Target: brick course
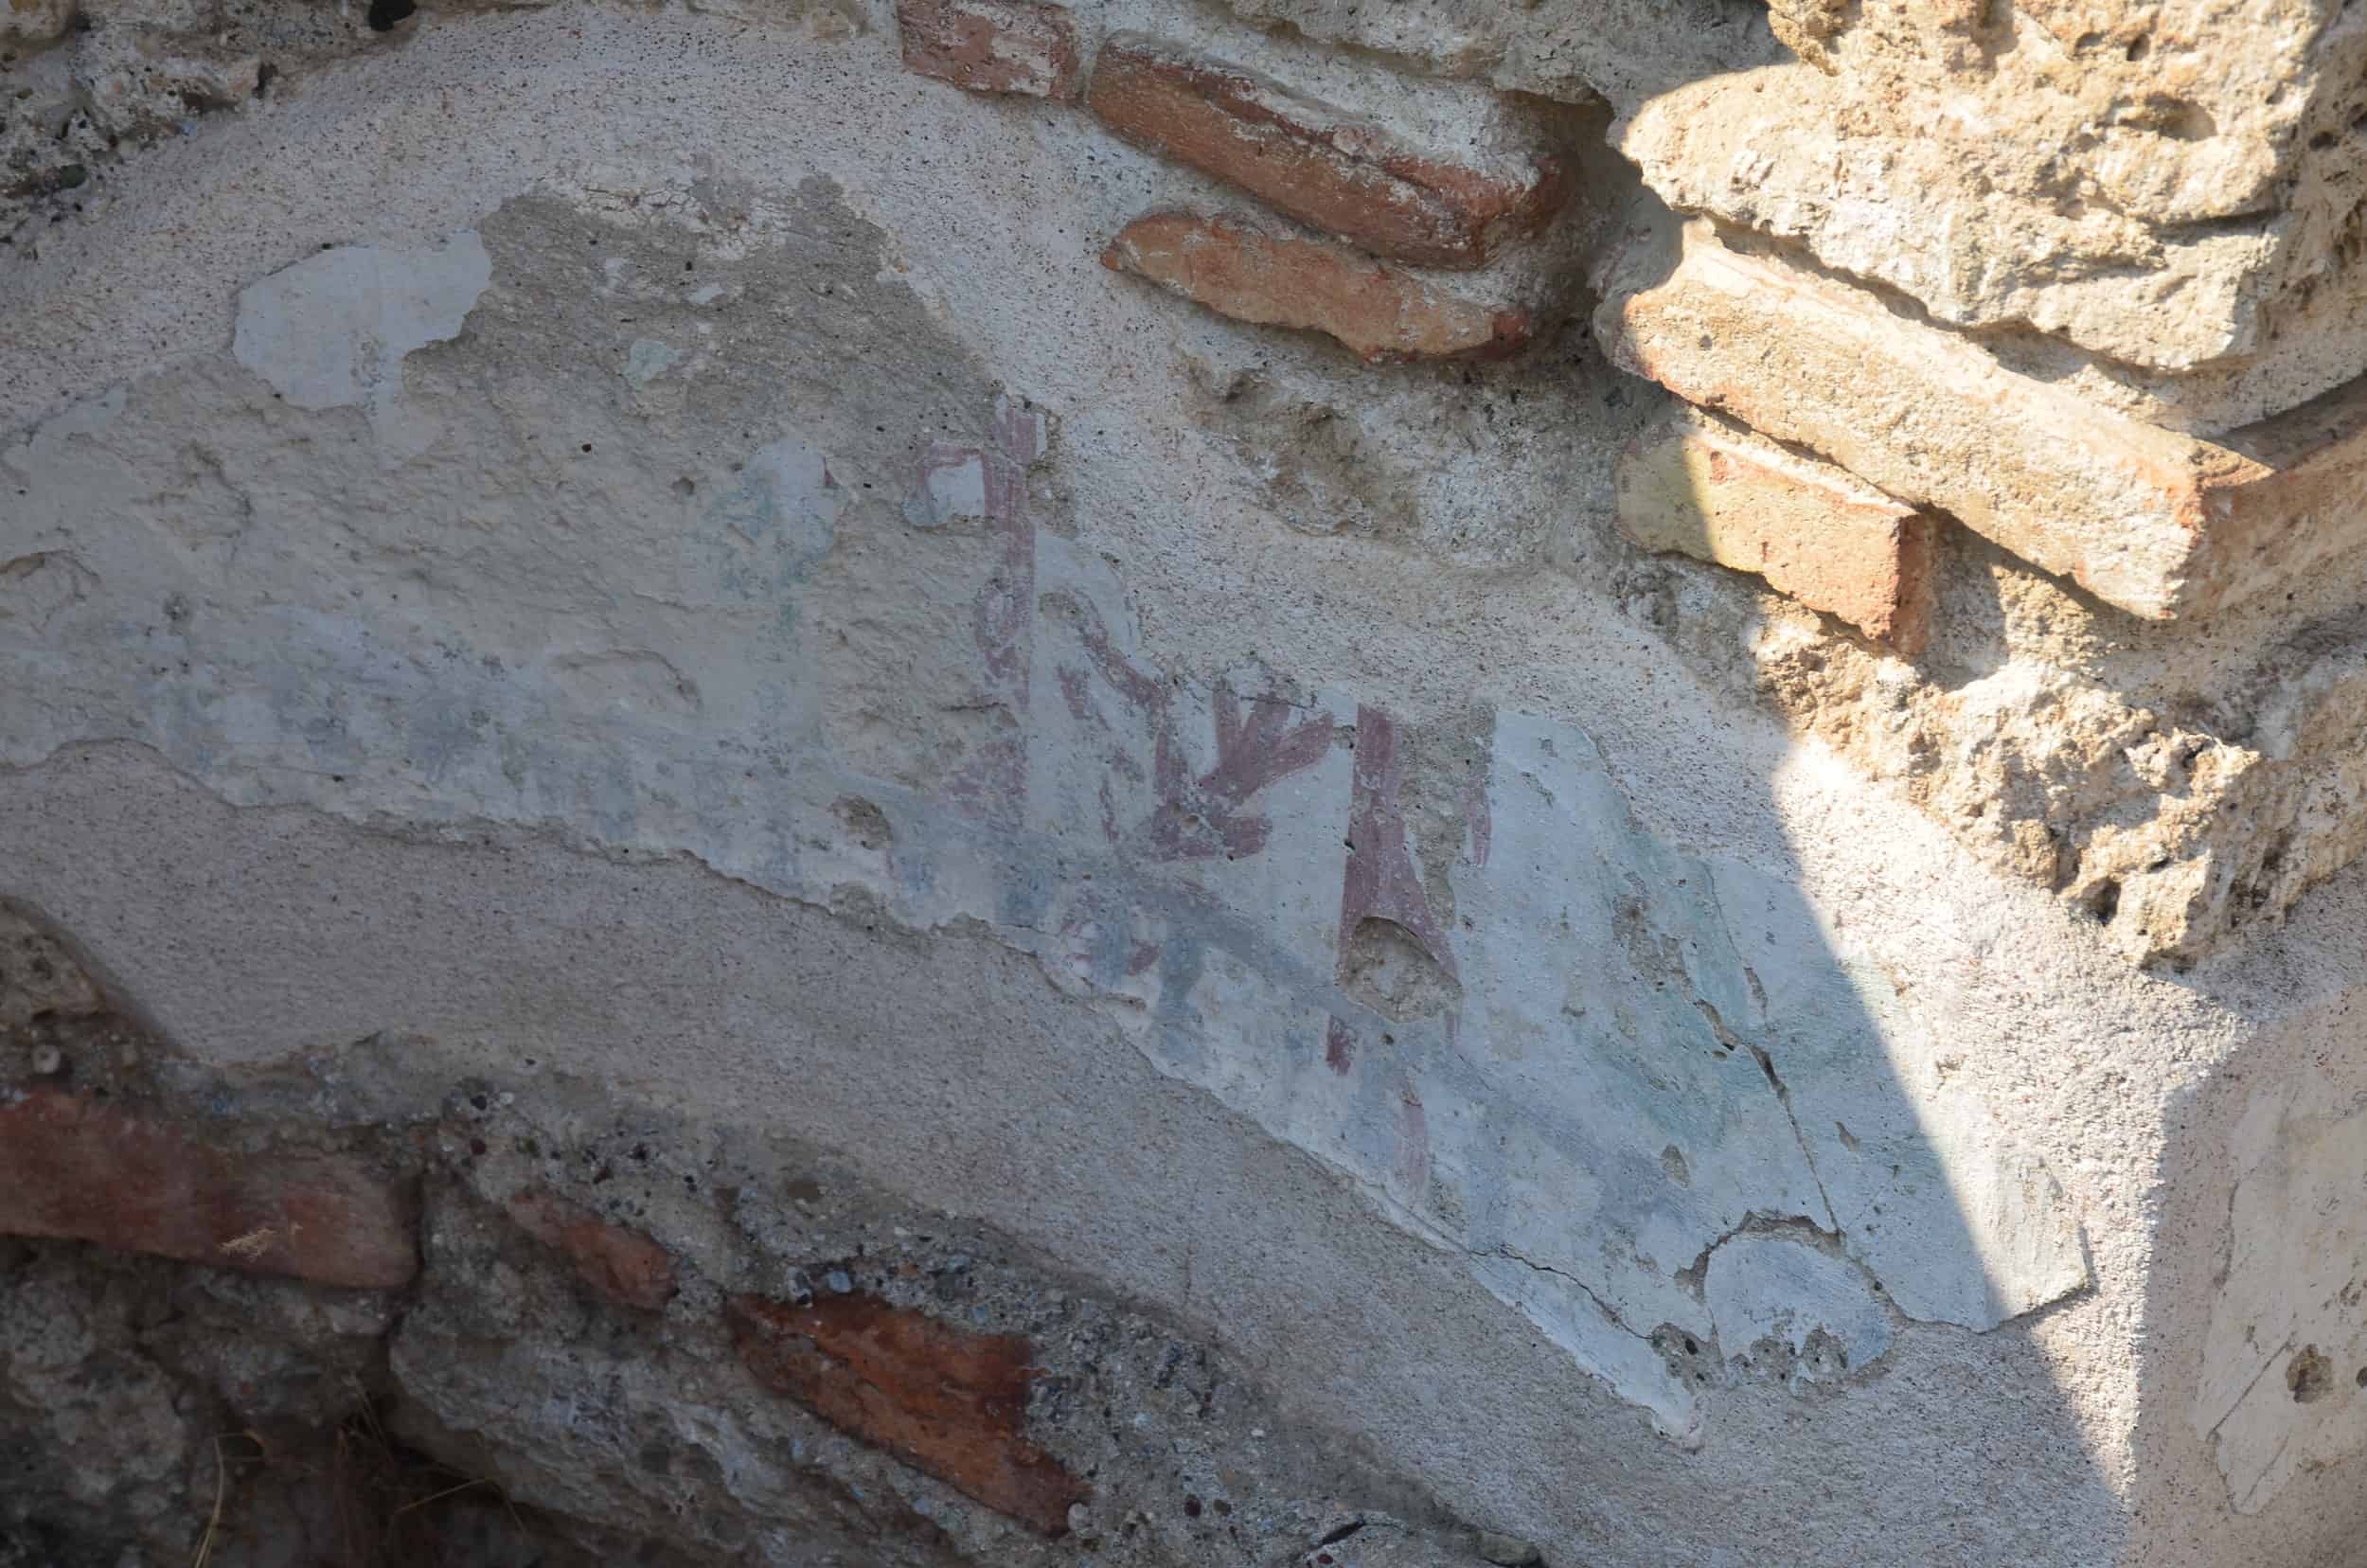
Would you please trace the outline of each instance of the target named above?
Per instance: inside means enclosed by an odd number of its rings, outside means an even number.
[[[1536,230],[1561,206],[1571,187],[1561,161],[1540,146],[1525,155],[1523,171],[1510,175],[1423,153],[1364,117],[1310,98],[1248,70],[1134,33],[1110,38],[1095,65],[1086,101],[1117,134],[1246,189],[1284,214],[1392,259],[1452,270],[1482,266],[1505,241]]]
[[[389,1288],[407,1284],[418,1268],[410,1207],[402,1191],[352,1161],[325,1156],[228,1153],[196,1142],[167,1126],[111,1107],[93,1096],[37,1088],[0,1102],[0,1234],[71,1239],[253,1273],[285,1274],[329,1286]]]
[[[1703,224],[1688,225],[1674,263],[1630,264],[1649,281],[1608,290],[1595,325],[1612,362],[1776,439],[1806,447],[1909,503],[1944,510],[2038,567],[2064,574],[2105,600],[2147,618],[2191,616],[2289,585],[2303,574],[2367,542],[2367,512],[2355,500],[2367,477],[2367,378],[2264,422],[2209,440],[2145,423],[2006,365],[1972,339],[1890,311],[1878,296],[1767,256],[1729,249]]]
[[[820,1297],[803,1306],[751,1296],[735,1297],[726,1307],[742,1359],[758,1381],[808,1406],[823,1418],[952,1486],[972,1499],[1051,1535],[1066,1531],[1068,1508],[1088,1495],[1083,1484],[1023,1435],[1031,1381],[1029,1344],[1020,1336],[973,1333],[863,1292]]]
[[[1130,223],[1102,255],[1103,265],[1148,279],[1234,320],[1324,332],[1372,362],[1510,354],[1530,339],[1534,324],[1525,311],[1494,307],[1450,295],[1422,280],[1326,241],[1271,236],[1233,219],[1161,213]]]

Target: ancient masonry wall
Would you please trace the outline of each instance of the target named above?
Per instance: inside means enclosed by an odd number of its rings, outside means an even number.
[[[428,6],[405,0],[10,0],[0,28],[0,1564],[554,1563],[2350,1565],[2367,1539],[2367,4],[2359,0],[716,0]]]

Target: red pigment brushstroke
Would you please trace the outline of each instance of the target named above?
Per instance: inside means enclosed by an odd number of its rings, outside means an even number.
[[[950,778],[946,794],[956,805],[1000,826],[1017,828],[1023,817],[1026,770],[1025,743],[1036,592],[1035,530],[1026,508],[1026,474],[1046,450],[1043,415],[1005,399],[996,404],[991,429],[992,445],[977,454],[983,472],[988,524],[1001,544],[998,561],[972,601],[972,635],[982,656],[987,695],[1014,715],[1013,738],[987,742]],[[969,454],[933,448],[930,462]]]
[[[1246,809],[1254,796],[1272,783],[1317,764],[1332,747],[1335,725],[1328,713],[1301,718],[1290,704],[1272,696],[1242,700],[1220,685],[1211,696],[1217,755],[1213,767],[1194,776],[1177,729],[1171,686],[1133,665],[1116,646],[1096,610],[1087,604],[1080,607],[1080,638],[1095,670],[1125,704],[1148,715],[1154,739],[1150,784],[1155,805],[1149,816],[1122,832],[1105,816],[1105,829],[1112,844],[1129,843],[1158,862],[1249,857],[1263,850],[1272,835],[1272,817]],[[1112,771],[1139,776],[1139,765],[1115,750],[1106,758]]]
[[[1335,1075],[1346,1076],[1352,1069],[1355,1054],[1355,1039],[1345,1023],[1335,1016],[1329,1019],[1326,1039],[1325,1062]]]
[[[1431,910],[1419,872],[1411,856],[1400,802],[1404,773],[1396,724],[1384,712],[1361,704],[1358,710],[1351,804],[1340,927],[1340,952],[1344,954],[1359,925],[1367,918],[1389,919],[1413,935],[1444,973],[1459,979],[1450,943]]]

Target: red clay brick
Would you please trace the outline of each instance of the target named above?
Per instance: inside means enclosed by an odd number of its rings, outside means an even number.
[[[1638,437],[1624,452],[1617,476],[1617,518],[1624,533],[1649,550],[1674,551],[1761,576],[1774,588],[1818,611],[1837,615],[1910,658],[1926,646],[1933,595],[1933,521],[1828,464],[1794,454],[1710,415],[1682,411]]]
[[[1371,361],[1503,356],[1526,344],[1534,330],[1528,312],[1485,305],[1447,294],[1417,278],[1330,242],[1270,236],[1226,218],[1160,213],[1130,223],[1101,257],[1105,266],[1145,277],[1225,316],[1247,322],[1322,331]]]
[[[1068,102],[1077,98],[1080,80],[1080,53],[1074,17],[1066,7],[1031,0],[898,0],[897,10],[904,63],[909,69],[975,92],[1023,94]]]
[[[568,1257],[579,1278],[596,1292],[622,1305],[652,1310],[662,1310],[679,1291],[670,1256],[657,1242],[640,1232],[605,1221],[588,1210],[546,1193],[528,1191],[514,1196],[507,1206],[511,1219],[530,1236]]]
[[[166,1125],[119,1111],[86,1096],[38,1088],[0,1103],[0,1233],[78,1240],[248,1272],[292,1275],[328,1286],[391,1288],[409,1282],[418,1267],[411,1216],[401,1191],[353,1162],[322,1156],[230,1154],[193,1141]]]
[[[804,1307],[751,1296],[735,1297],[727,1309],[742,1359],[759,1381],[800,1401],[831,1424],[884,1450],[974,1499],[1051,1536],[1065,1532],[1068,1507],[1087,1497],[1085,1486],[1023,1434],[1031,1377],[1029,1343],[1020,1336],[971,1333],[865,1293],[817,1298]]]
[[[1482,266],[1504,241],[1536,229],[1560,206],[1571,187],[1562,163],[1541,149],[1530,153],[1525,170],[1511,176],[1425,155],[1364,117],[1304,97],[1242,68],[1137,35],[1117,35],[1105,44],[1094,72],[1087,102],[1118,135],[1248,189],[1283,213],[1385,257],[1434,267],[1463,269]]]

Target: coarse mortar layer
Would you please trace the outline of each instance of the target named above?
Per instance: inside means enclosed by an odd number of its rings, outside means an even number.
[[[1505,377],[1394,372],[1329,397],[1349,457],[1294,481],[1344,496],[1325,532],[1219,406],[1309,401],[1337,365],[1129,290],[1093,259],[1118,223],[1189,186],[1040,106],[988,107],[900,75],[876,34],[831,46],[689,18],[583,11],[455,23],[133,170],[152,184],[11,282],[35,373],[14,418],[72,399],[9,449],[10,525],[9,888],[87,942],[173,1037],[210,1060],[264,1060],[400,1027],[645,1080],[704,1115],[759,1103],[920,1201],[983,1214],[1146,1299],[1202,1314],[1310,1408],[1565,1555],[1685,1562],[1747,1541],[1875,1561],[1893,1549],[2050,1561],[2310,1560],[2353,1523],[2339,1464],[2263,1483],[2193,1434],[2162,1438],[2182,1502],[2134,1513],[2134,1452],[2194,1402],[2139,1343],[2150,1304],[2210,1279],[2156,1243],[2146,1201],[2178,1135],[2174,1102],[2273,1027],[2305,1034],[2325,982],[2271,988],[2261,957],[2180,984],[2129,972],[2084,922],[1978,868],[1924,817],[1702,686],[1664,634],[1557,562],[1602,563],[1614,453],[1652,407],[1575,346]],[[1770,1299],[1872,1355],[1836,1381],[1750,1374]],[[379,151],[434,124],[455,163],[390,177]],[[2357,964],[2315,912],[2287,942],[2314,975]],[[1644,1148],[1569,1088],[1611,1062],[1604,1103],[1673,1134]],[[382,266],[418,284],[400,311],[355,314]],[[1718,1267],[1791,1252],[1768,1298]],[[1959,1473],[1968,1427],[2006,1456],[1990,1476]]]

